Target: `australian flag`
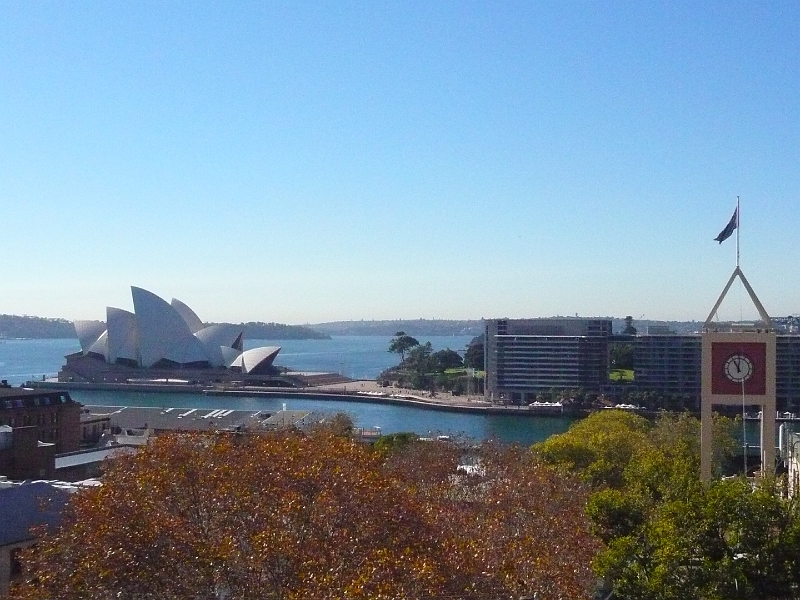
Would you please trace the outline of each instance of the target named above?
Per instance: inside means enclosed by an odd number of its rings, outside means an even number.
[[[723,230],[719,234],[715,239],[716,242],[717,240],[720,244],[731,236],[734,231],[738,226],[738,206],[734,211],[734,212],[730,220]]]

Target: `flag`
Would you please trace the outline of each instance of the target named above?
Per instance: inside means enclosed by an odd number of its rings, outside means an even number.
[[[714,240],[719,242],[720,244],[731,236],[733,232],[738,226],[738,206],[734,211],[734,212],[730,220],[723,230],[719,234]]]

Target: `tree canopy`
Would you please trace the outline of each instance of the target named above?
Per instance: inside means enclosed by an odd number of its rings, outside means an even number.
[[[585,488],[576,479],[544,465],[527,449],[406,440],[376,450],[326,430],[307,434],[284,432],[255,435],[164,434],[137,454],[110,461],[101,486],[76,493],[69,504],[62,528],[25,555],[22,585],[15,590],[14,598],[113,598],[137,600],[148,598],[267,598],[282,599],[333,598],[493,598],[539,594],[544,598],[588,598],[595,578],[588,568],[598,546],[584,514]],[[476,469],[459,468],[465,459]]]
[[[566,434],[555,436],[536,446],[534,451],[545,460],[578,475],[593,487],[586,509],[596,533],[605,544],[594,565],[606,585],[603,596],[620,600],[710,600],[747,599],[774,600],[796,598],[800,583],[800,503],[783,499],[778,481],[766,478],[753,483],[743,477],[719,478],[708,484],[699,480],[699,420],[687,414],[663,414],[654,423],[624,411],[601,411],[573,426]],[[714,424],[715,464],[720,467],[736,447],[730,419],[717,417]]]
[[[629,315],[625,317],[624,322],[625,320],[625,327],[622,333],[626,335],[637,335],[637,328],[633,326],[633,317]]]
[[[480,341],[470,343],[466,350],[464,358],[464,366],[475,369],[481,370],[485,370],[484,344],[483,340],[479,338]]]
[[[753,483],[740,477],[716,480],[706,485],[698,484],[682,489],[655,506],[652,513],[633,534],[614,538],[598,559],[597,566],[612,582],[616,598],[628,600],[736,600],[780,600],[796,598],[800,576],[799,542],[800,520],[797,503],[783,499],[776,480],[764,479]]]
[[[617,342],[609,345],[609,355],[610,367],[613,369],[634,369],[634,345],[631,343],[621,343]]]
[[[463,359],[459,353],[449,348],[434,351],[430,341],[420,344],[417,340],[405,335],[402,331],[397,333],[397,337],[392,340],[390,351],[401,353],[401,362],[398,366],[387,369],[378,376],[378,381],[393,381],[402,386],[406,386],[420,390],[428,390],[433,393],[439,390],[463,390],[465,386],[464,382],[465,374],[461,372],[447,372],[453,369],[461,369],[463,365]],[[411,341],[403,341],[407,337]]]
[[[401,358],[401,366],[405,361],[405,354],[411,349],[419,345],[419,341],[413,337],[408,335],[402,331],[397,331],[395,336],[391,341],[389,347],[389,352],[399,354]]]
[[[449,348],[433,352],[432,357],[435,362],[435,368],[437,372],[443,372],[448,369],[459,368],[463,366],[463,360],[457,352]]]

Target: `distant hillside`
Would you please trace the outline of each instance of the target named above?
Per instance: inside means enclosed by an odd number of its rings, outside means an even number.
[[[483,332],[483,322],[479,320],[435,320],[420,319],[416,320],[371,320],[335,322],[307,325],[313,330],[336,336],[341,335],[366,336],[393,336],[397,331],[402,331],[412,336],[431,336],[478,335]]]
[[[637,329],[637,333],[642,334],[648,334],[648,327],[666,327],[671,331],[677,334],[699,333],[702,329],[703,323],[696,321],[673,321],[651,320],[644,320],[638,321],[634,320],[632,324]],[[612,326],[614,333],[621,333],[625,327],[625,323],[623,319],[614,318],[612,322]]]
[[[283,340],[298,339],[327,339],[331,336],[392,336],[399,330],[413,336],[424,336],[481,335],[483,331],[483,320],[437,320],[419,319],[415,320],[368,320],[331,322],[300,326],[275,323],[253,322],[244,323],[246,338]],[[9,315],[0,315],[0,338],[64,339],[76,337],[72,322],[64,319]],[[648,320],[634,321],[633,325],[641,335],[647,332],[648,326],[655,325],[666,326],[677,333],[698,332],[703,324],[695,321],[684,322]],[[613,317],[613,330],[616,334],[625,328],[624,319]]]
[[[417,320],[371,320],[328,322],[308,325],[311,329],[334,336],[346,335],[359,336],[393,336],[396,332],[401,331],[413,336],[436,336],[469,335],[477,336],[483,334],[483,320],[435,320],[419,319]],[[677,333],[698,332],[702,324],[695,321],[685,322],[647,320],[639,321],[633,320],[633,325],[637,328],[638,332],[643,334],[647,333],[648,326],[655,325],[667,326]],[[612,318],[612,325],[614,333],[620,333],[626,325],[623,318]],[[586,317],[607,319],[610,317]]]
[[[252,322],[242,324],[245,326],[245,339],[264,339],[281,340],[304,339],[331,339],[329,334],[314,330],[309,327],[274,323]]]
[[[71,322],[64,319],[59,319],[25,316],[8,315],[2,314],[0,318],[0,338],[26,338],[55,339],[76,338],[74,327]]]
[[[0,315],[0,338],[57,339],[64,339],[75,338],[76,334],[71,321],[62,319],[9,315]],[[311,330],[307,327],[274,323],[250,322],[244,323],[246,339],[272,339],[277,340],[300,339],[329,339],[330,335]]]

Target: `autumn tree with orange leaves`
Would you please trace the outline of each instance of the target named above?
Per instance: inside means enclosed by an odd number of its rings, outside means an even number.
[[[110,598],[137,600],[153,598],[331,599],[516,598],[538,592],[543,600],[588,598],[594,581],[589,567],[597,547],[584,514],[586,496],[582,484],[537,462],[527,449],[489,446],[467,447],[445,442],[414,442],[390,449],[377,450],[329,432],[286,432],[257,435],[163,435],[136,455],[120,457],[109,464],[102,486],[77,493],[69,504],[61,530],[45,538],[25,558],[23,582],[13,591],[15,599]]]

